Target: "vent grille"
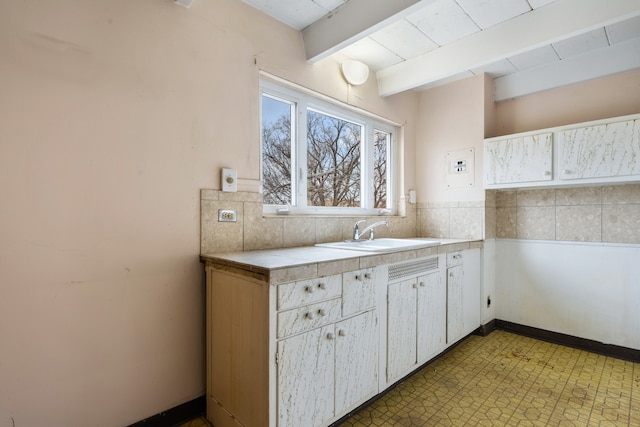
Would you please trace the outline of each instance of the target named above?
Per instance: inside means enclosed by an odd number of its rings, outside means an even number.
[[[412,276],[415,276],[438,268],[438,257],[434,257],[428,259],[392,265],[388,269],[388,281],[392,281]]]

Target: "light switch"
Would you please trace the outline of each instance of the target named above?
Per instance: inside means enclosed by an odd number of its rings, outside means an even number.
[[[235,169],[223,168],[222,170],[222,174],[221,178],[222,182],[222,192],[237,192],[237,173]]]

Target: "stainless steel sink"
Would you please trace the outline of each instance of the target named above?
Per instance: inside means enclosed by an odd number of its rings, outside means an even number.
[[[323,243],[317,244],[314,246],[323,247],[371,252],[390,252],[421,248],[440,245],[439,241],[427,239],[412,239],[390,238],[380,238],[373,240],[349,240],[337,242]]]

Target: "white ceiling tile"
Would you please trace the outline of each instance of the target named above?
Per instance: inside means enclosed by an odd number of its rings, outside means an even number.
[[[611,25],[607,26],[606,29],[611,44],[616,44],[631,39],[640,37],[640,16]]]
[[[534,10],[535,9],[541,7],[550,3],[554,2],[556,0],[528,0],[528,2]]]
[[[328,12],[333,10],[337,8],[342,5],[342,4],[347,2],[347,0],[313,0],[313,2],[318,4],[319,5]]]
[[[520,71],[538,66],[540,65],[549,64],[560,60],[559,56],[551,45],[547,45],[507,58],[514,65],[516,69]]]
[[[502,22],[532,10],[527,0],[455,0],[459,4],[480,28],[485,29]]]
[[[377,71],[381,69],[389,67],[403,61],[402,58],[387,49],[371,38],[367,37],[341,50],[340,53],[352,59],[361,61],[367,64],[372,71]]]
[[[412,24],[408,21],[403,19],[369,36],[382,45],[395,53],[404,59],[409,59],[437,48],[438,46]]]
[[[307,26],[313,22],[321,18],[327,14],[327,10],[312,0],[242,0],[247,3],[261,10],[269,15],[294,28],[301,29]]]
[[[454,0],[437,0],[419,11],[408,16],[407,19],[415,25],[432,40],[441,46],[467,36],[480,30],[479,28]]]
[[[488,64],[484,66],[472,69],[473,74],[487,73],[493,78],[501,77],[515,72],[517,71],[511,62],[506,59]]]
[[[592,50],[609,46],[608,40],[603,27],[598,29],[567,39],[553,43],[554,47],[561,59],[563,59],[581,54]]]

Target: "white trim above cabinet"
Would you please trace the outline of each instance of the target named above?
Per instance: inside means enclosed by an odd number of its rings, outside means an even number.
[[[484,146],[484,189],[490,189],[537,187],[591,185],[596,184],[634,182],[640,181],[640,114],[626,116],[515,134],[485,139]]]

